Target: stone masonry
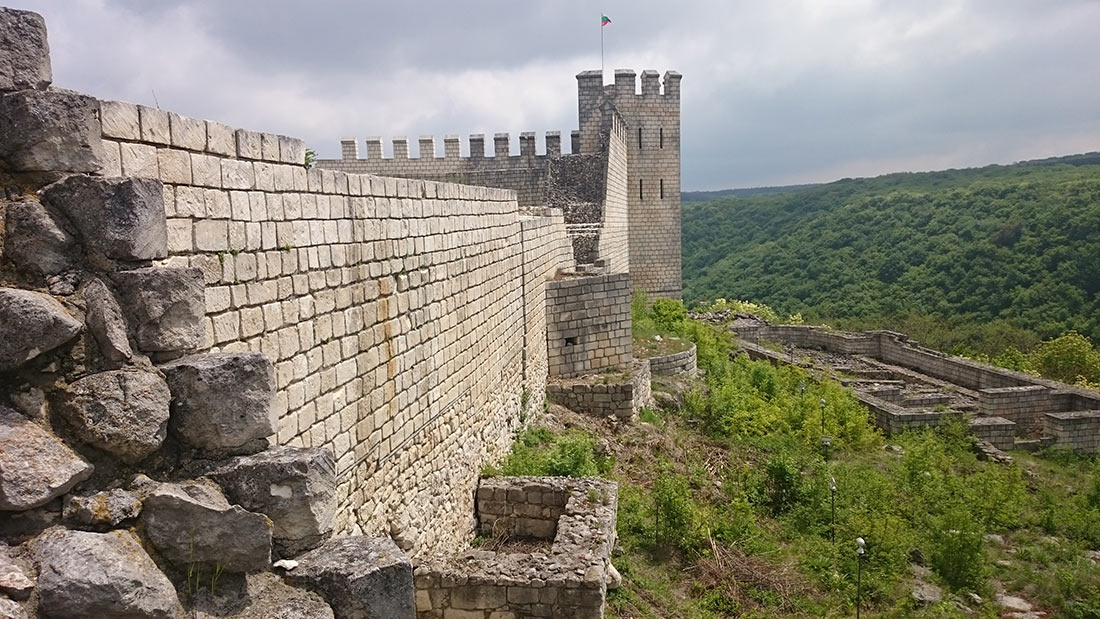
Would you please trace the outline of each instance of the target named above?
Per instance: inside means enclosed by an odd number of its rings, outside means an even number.
[[[293,597],[334,616],[408,616],[412,611],[411,559],[445,555],[466,546],[477,528],[478,470],[509,450],[516,430],[540,408],[549,380],[563,373],[631,368],[630,313],[629,124],[607,105],[594,139],[603,146],[566,173],[566,156],[535,156],[530,135],[510,171],[489,166],[451,177],[487,186],[353,173],[305,166],[305,142],[124,102],[102,100],[51,87],[45,23],[34,13],[0,9],[0,451],[0,512],[0,535],[33,580],[40,567],[42,591],[17,609],[29,616],[174,616],[202,606],[190,579],[229,572],[242,590],[267,589],[273,560],[298,556],[302,568]],[[614,535],[615,489],[595,480],[570,483],[554,542],[568,558],[546,563],[547,574],[568,568],[562,588],[554,575],[545,600],[522,590],[523,613],[601,617]],[[546,170],[542,203],[510,186]],[[632,381],[634,392],[648,391],[648,374]],[[365,591],[387,593],[367,604]],[[382,567],[362,558],[385,557]]]
[[[548,359],[550,375],[556,377],[569,377],[592,373],[626,364],[632,359],[632,345],[630,303],[631,287],[628,273],[590,277],[564,277],[548,285],[546,310],[548,329]]]
[[[914,427],[936,425],[951,417],[968,417],[972,433],[1000,449],[1037,444],[1053,444],[1088,452],[1100,451],[1100,393],[930,350],[908,340],[904,334],[887,331],[844,333],[811,326],[789,325],[772,326],[757,320],[739,320],[730,326],[742,339],[742,348],[752,356],[779,363],[802,362],[803,351],[817,350],[848,356],[850,361],[833,360],[824,364],[847,375],[841,378],[873,413],[877,424],[888,434]],[[770,350],[761,342],[776,342],[789,347],[787,353]],[[913,393],[913,385],[921,386]]]
[[[453,556],[431,557],[415,570],[417,616],[421,619],[480,619],[558,617],[593,619],[603,618],[608,582],[614,579],[610,556],[616,537],[617,484],[599,479],[516,477],[484,479],[477,491],[480,531],[489,541],[513,539],[551,542],[545,551],[523,552],[472,550]]]
[[[579,129],[571,134],[572,154],[563,154],[558,131],[545,135],[545,154],[537,155],[535,133],[521,133],[519,155],[512,155],[508,133],[494,135],[494,157],[485,157],[485,136],[478,134],[469,137],[469,156],[462,156],[459,136],[445,136],[443,157],[436,157],[436,141],[431,135],[419,138],[419,158],[410,158],[407,138],[394,138],[391,158],[383,157],[381,138],[367,138],[367,156],[360,159],[357,140],[342,140],[342,159],[317,161],[318,167],[343,171],[469,183],[516,190],[520,206],[553,206],[563,208],[578,265],[597,264],[613,272],[632,272],[634,285],[653,298],[681,296],[680,193],[680,73],[666,72],[662,86],[656,71],[643,71],[640,94],[636,94],[636,77],[633,71],[617,70],[614,85],[604,86],[601,71],[585,71],[578,75]]]

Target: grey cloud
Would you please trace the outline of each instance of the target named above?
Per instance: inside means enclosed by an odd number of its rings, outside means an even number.
[[[758,3],[677,2],[609,0],[602,5],[614,21],[607,34],[607,67],[674,69],[683,73],[683,186],[687,189],[830,180],[832,175],[867,175],[899,169],[979,165],[1100,148],[1100,64],[1100,44],[1093,27],[1100,22],[1100,4],[1089,0],[1038,3],[1025,0],[930,0],[918,3],[798,0]],[[261,0],[193,0],[173,3],[142,0],[28,0],[19,6],[44,13],[50,27],[56,83],[100,96],[151,103],[154,88],[162,106],[187,114],[303,137],[324,156],[336,156],[342,137],[509,132],[567,130],[576,127],[575,73],[599,65],[599,6],[581,0],[368,2]]]

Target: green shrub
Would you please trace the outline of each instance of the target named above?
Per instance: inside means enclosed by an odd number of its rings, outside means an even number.
[[[977,590],[987,570],[984,549],[984,529],[969,509],[960,505],[955,505],[946,509],[943,514],[932,518],[928,539],[931,566],[952,590]]]
[[[790,458],[782,456],[774,456],[765,463],[763,470],[763,476],[755,493],[758,501],[772,516],[777,516],[787,512],[799,502],[802,492],[801,471]]]
[[[692,551],[700,548],[705,538],[701,526],[700,511],[693,498],[693,493],[686,477],[664,469],[656,479],[652,492],[654,504],[655,540],[657,545],[671,545],[683,551]]]
[[[652,319],[659,328],[670,331],[677,332],[681,329],[687,317],[686,309],[681,301],[672,299],[659,299],[653,302],[651,311]]]
[[[519,436],[513,446],[513,450],[499,467],[488,467],[481,473],[486,476],[500,475],[515,476],[561,476],[578,477],[606,475],[614,465],[610,458],[597,456],[594,449],[596,441],[585,432],[573,429],[557,435],[542,427],[529,429]]]
[[[1081,380],[1093,383],[1100,382],[1100,352],[1094,349],[1089,338],[1072,331],[1042,344],[1031,354],[1030,361],[1033,368],[1043,376],[1072,384]]]

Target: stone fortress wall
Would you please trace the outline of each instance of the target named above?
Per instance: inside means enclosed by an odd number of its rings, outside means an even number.
[[[457,544],[473,526],[472,488],[482,465],[505,450],[521,416],[522,393],[542,393],[546,322],[524,317],[543,315],[545,282],[571,263],[561,250],[565,232],[554,217],[520,217],[519,205],[511,191],[405,179],[385,178],[304,167],[304,146],[300,140],[251,132],[122,102],[101,102],[106,167],[103,174],[158,178],[163,183],[169,254],[166,265],[200,269],[206,286],[203,348],[215,351],[257,350],[275,362],[280,445],[330,448],[336,457],[339,486],[338,531],[404,535],[415,550]]]
[[[422,179],[464,182],[516,190],[520,206],[550,206],[562,208],[578,264],[596,264],[606,272],[632,273],[633,285],[653,297],[679,297],[681,288],[680,203],[679,73],[666,73],[663,92],[655,71],[643,71],[640,94],[635,94],[636,82],[634,71],[616,71],[616,84],[604,87],[600,71],[586,71],[578,75],[579,129],[571,133],[571,154],[562,154],[559,132],[547,132],[545,154],[536,154],[536,135],[530,132],[521,134],[519,155],[511,155],[509,133],[494,135],[494,157],[485,157],[484,135],[470,135],[470,156],[462,156],[459,136],[445,136],[443,157],[436,157],[435,140],[430,136],[420,137],[420,157],[410,159],[407,138],[393,139],[393,158],[383,158],[381,138],[367,138],[367,158],[359,158],[358,143],[352,139],[342,141],[342,159],[317,161],[320,168]]]

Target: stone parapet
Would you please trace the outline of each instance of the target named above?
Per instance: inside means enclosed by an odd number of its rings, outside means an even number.
[[[649,363],[653,375],[694,375],[697,369],[697,362],[696,347],[693,343],[690,348],[684,351],[667,355],[653,357],[649,358]]]
[[[642,408],[653,406],[650,365],[649,360],[639,359],[627,366],[599,373],[566,379],[553,379],[547,386],[547,397],[553,402],[575,411],[601,417],[611,416],[621,420],[633,420]]]

